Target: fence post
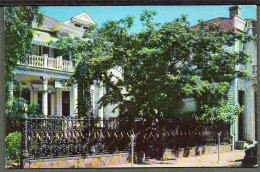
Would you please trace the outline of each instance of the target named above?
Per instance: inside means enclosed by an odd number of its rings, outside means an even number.
[[[232,140],[232,151],[234,151],[235,143],[234,139],[236,139],[234,137],[236,136],[232,135],[231,134]]]
[[[222,163],[220,161],[220,133],[218,133],[218,163]]]
[[[21,151],[20,164],[21,168],[24,168],[24,166],[28,160],[29,155],[28,150],[27,144],[28,132],[27,134],[28,130],[28,126],[27,122],[28,117],[26,113],[25,113],[22,118],[22,129],[21,127],[22,131],[21,146]]]
[[[131,167],[133,167],[134,157],[134,137],[135,137],[133,133],[130,137],[131,141]]]

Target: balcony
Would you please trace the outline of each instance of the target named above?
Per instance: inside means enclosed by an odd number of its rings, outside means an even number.
[[[61,59],[61,56],[56,58],[51,58],[45,55],[46,56],[29,55],[27,61],[28,62],[22,63],[18,62],[19,65],[24,65],[33,67],[37,67],[41,68],[50,69],[56,70],[69,72],[73,72],[73,66],[72,61],[64,60]]]

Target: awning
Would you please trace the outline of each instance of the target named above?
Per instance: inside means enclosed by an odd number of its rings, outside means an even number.
[[[37,31],[34,33],[34,35],[32,43],[38,45],[40,45],[48,47],[54,47],[56,46],[52,43],[55,42],[59,39],[57,37],[47,32]]]

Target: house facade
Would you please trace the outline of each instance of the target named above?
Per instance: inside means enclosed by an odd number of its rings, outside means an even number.
[[[257,84],[256,79],[244,80],[239,78],[235,78],[231,85],[228,93],[228,97],[230,104],[235,105],[244,105],[244,111],[232,126],[231,129],[231,134],[235,137],[235,141],[247,141],[251,142],[256,140],[257,133],[256,132],[256,126],[257,116],[256,112],[257,105],[256,100]],[[219,23],[220,27],[220,30],[224,30],[228,29],[233,30],[238,33],[246,33],[249,35],[256,35],[256,20],[249,19],[245,19],[241,17],[241,6],[233,6],[229,8],[230,18],[221,17],[210,20],[206,22],[206,26],[213,23]],[[257,51],[256,40],[252,40],[244,44],[241,41],[237,40],[233,46],[223,46],[228,51],[245,51],[250,54],[252,59],[252,63],[248,63],[245,65],[240,64],[236,66],[236,70],[248,70],[250,74],[256,77],[257,73]],[[197,25],[192,28],[198,28]]]
[[[25,63],[19,63],[18,67],[15,72],[23,86],[22,96],[27,100],[28,104],[37,103],[39,104],[44,115],[73,116],[77,115],[77,84],[67,88],[65,88],[59,81],[67,78],[74,70],[70,55],[58,55],[58,49],[50,42],[55,42],[60,38],[68,36],[75,37],[81,37],[89,25],[95,23],[86,11],[72,18],[65,22],[61,22],[48,16],[44,16],[43,26],[37,27],[37,23],[32,23],[36,29],[33,40],[33,47],[32,52]]]
[[[86,11],[76,16],[71,18],[65,22],[61,22],[46,15],[42,26],[38,27],[36,23],[34,24],[37,29],[33,41],[34,48],[29,56],[27,62],[23,64],[21,62],[15,71],[23,86],[23,91],[22,95],[30,104],[37,103],[41,106],[43,114],[47,115],[70,116],[75,116],[77,113],[77,84],[66,88],[58,81],[66,78],[73,73],[73,64],[69,55],[59,55],[57,48],[50,43],[51,41],[55,42],[60,38],[68,36],[75,37],[81,37],[90,24],[96,23]],[[244,112],[231,127],[231,132],[235,137],[235,141],[256,141],[256,133],[256,79],[244,80],[237,78],[232,83],[228,95],[230,103],[234,105],[240,104],[245,106]],[[230,8],[230,18],[221,17],[207,21],[207,24],[214,23],[220,23],[220,30],[232,29],[237,32],[246,33],[251,35],[256,33],[256,20],[242,19],[240,13],[241,10],[239,6],[234,6]],[[98,100],[106,93],[106,89],[101,86],[93,85],[91,87],[93,111],[95,116],[102,118],[117,117],[119,112],[112,112],[115,106],[111,104],[107,107],[98,108]],[[245,65],[238,65],[236,70],[243,70],[247,69],[252,75],[256,75],[256,66],[257,58],[256,41],[253,40],[244,44],[236,40],[235,46],[225,47],[227,51],[239,51],[244,50],[252,55],[253,62]],[[184,109],[195,110],[196,103],[191,99],[184,99]],[[117,72],[115,69],[111,72]],[[120,75],[120,73],[114,75]]]
[[[237,77],[232,83],[230,90],[228,95],[230,104],[237,105],[244,105],[244,111],[239,117],[233,125],[231,131],[234,136],[236,141],[250,141],[248,142],[256,141],[257,134],[256,130],[257,112],[256,107],[257,109],[257,83],[256,79],[244,80]],[[240,12],[241,10],[240,6],[234,6],[229,9],[230,11],[230,19],[233,24],[233,28],[236,32],[241,33],[246,33],[249,35],[256,35],[256,20],[248,19],[241,18]],[[237,66],[237,70],[248,70],[250,74],[256,77],[257,73],[256,69],[257,65],[257,51],[256,40],[251,40],[244,44],[237,40],[234,46],[229,48],[233,51],[245,51],[250,54],[252,59],[252,63],[248,63],[245,65],[241,64]]]

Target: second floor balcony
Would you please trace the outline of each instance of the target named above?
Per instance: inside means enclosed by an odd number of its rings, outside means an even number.
[[[64,60],[63,60],[61,56],[60,56],[56,58],[51,58],[46,55],[42,56],[32,55],[28,55],[27,61],[24,63],[22,63],[18,62],[19,65],[24,65],[33,67],[37,67],[41,68],[50,69],[56,70],[69,72],[73,72],[73,66],[72,61]]]

